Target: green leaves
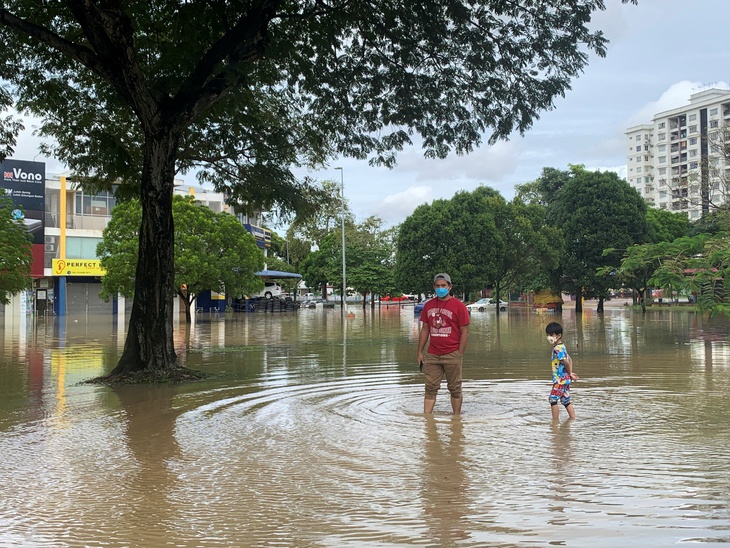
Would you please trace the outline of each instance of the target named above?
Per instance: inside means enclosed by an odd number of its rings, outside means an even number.
[[[233,199],[293,213],[313,203],[305,182],[293,177],[291,167],[321,165],[341,154],[392,167],[397,152],[412,144],[416,134],[426,157],[443,158],[449,153],[465,154],[482,144],[527,131],[541,111],[553,108],[554,98],[563,96],[588,62],[588,53],[605,54],[606,38],[588,27],[593,13],[605,8],[600,0],[543,0],[537,8],[533,0],[475,2],[428,0],[398,2],[380,0],[326,4],[303,1],[251,2],[240,0],[218,3],[203,0],[136,2],[99,6],[92,3],[73,9],[64,2],[38,8],[31,0],[6,1],[0,11],[5,46],[0,57],[19,108],[41,118],[40,134],[54,139],[57,144],[46,148],[89,182],[119,181],[136,189],[142,169],[141,141],[152,132],[168,129],[181,136],[176,154],[178,171],[197,171],[201,180],[228,191]]]
[[[8,304],[11,296],[19,291],[31,288],[31,276],[30,271],[32,259],[32,244],[24,226],[15,219],[12,213],[14,207],[11,199],[5,196],[4,190],[0,189],[0,303]]]
[[[205,290],[225,292],[232,296],[254,292],[262,288],[262,281],[253,274],[263,268],[263,255],[256,245],[254,239],[234,216],[224,213],[216,214],[190,197],[174,196],[173,201],[173,215],[175,226],[175,292],[185,298],[189,307],[197,294]],[[108,298],[117,293],[127,296],[133,296],[138,247],[137,242],[137,232],[141,223],[142,211],[139,201],[131,200],[117,205],[113,211],[111,220],[104,232],[103,239],[97,248],[97,253],[107,273],[102,282],[102,295]]]

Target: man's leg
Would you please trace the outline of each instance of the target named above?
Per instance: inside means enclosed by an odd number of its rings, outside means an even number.
[[[424,398],[424,414],[432,414],[434,409],[436,400],[435,397],[433,399],[429,399],[428,395],[427,394]]]
[[[444,370],[447,382],[447,387],[451,395],[451,404],[454,415],[459,415],[461,412],[463,398],[462,397],[462,357],[455,352],[443,357],[444,362]]]
[[[425,380],[424,413],[429,414],[433,413],[436,401],[436,397],[440,386],[443,375],[443,368],[438,361],[438,357],[433,356],[428,353],[424,355],[423,372]]]

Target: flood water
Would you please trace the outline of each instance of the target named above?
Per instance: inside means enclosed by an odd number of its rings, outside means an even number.
[[[337,547],[346,546],[484,546],[663,547],[684,543],[730,545],[730,321],[703,319],[687,310],[657,310],[644,315],[627,308],[548,317],[514,309],[498,318],[493,311],[474,314],[464,366],[464,415],[453,418],[444,384],[432,418],[422,415],[423,384],[415,362],[418,323],[411,308],[392,307],[343,319],[339,310],[244,314],[227,319],[203,315],[187,334],[183,323],[176,331],[176,347],[183,365],[215,374],[206,381],[176,386],[130,386],[111,388],[79,383],[112,370],[125,338],[112,317],[43,318],[0,326],[0,546],[174,546],[178,547],[255,546]],[[547,398],[550,391],[550,348],[543,327],[554,319],[564,324],[566,344],[581,380],[572,389],[577,420],[552,422]]]

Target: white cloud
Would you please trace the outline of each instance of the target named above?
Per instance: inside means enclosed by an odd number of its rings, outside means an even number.
[[[402,221],[412,213],[417,206],[427,203],[431,203],[435,197],[432,186],[411,186],[404,191],[388,194],[380,200],[373,201],[367,208],[371,215],[378,216],[388,225],[396,224]]]
[[[446,181],[473,179],[486,183],[493,181],[499,181],[515,171],[521,152],[521,148],[518,142],[514,141],[499,142],[492,146],[484,145],[467,155],[459,156],[453,154],[442,160],[425,160],[422,156],[422,151],[414,148],[406,151],[399,157],[397,172],[410,174],[417,181],[431,181],[435,180]]]

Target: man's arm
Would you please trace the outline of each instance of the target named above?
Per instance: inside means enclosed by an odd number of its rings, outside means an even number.
[[[463,355],[466,349],[469,332],[469,324],[461,326],[460,330],[461,334],[458,352]]]
[[[424,348],[428,340],[429,336],[429,326],[426,322],[421,322],[421,329],[419,333],[419,337],[417,353],[417,358],[420,364],[423,360],[423,354]]]

